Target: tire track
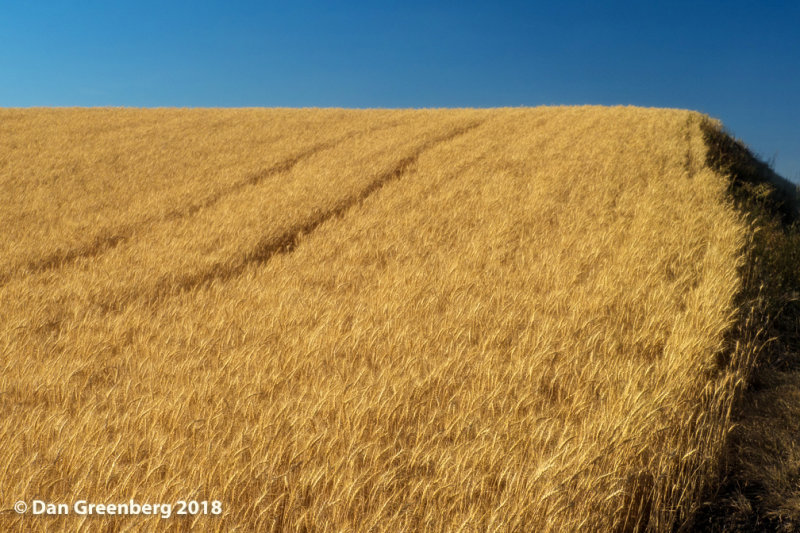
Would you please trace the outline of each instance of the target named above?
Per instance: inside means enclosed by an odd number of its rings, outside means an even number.
[[[397,161],[391,169],[379,175],[359,192],[338,202],[329,209],[318,214],[309,220],[293,225],[280,234],[263,240],[233,263],[218,263],[210,267],[188,275],[164,277],[156,283],[153,289],[145,293],[132,293],[112,304],[97,302],[97,305],[107,311],[121,311],[134,301],[143,301],[150,305],[154,304],[167,297],[187,292],[215,281],[226,281],[240,275],[251,265],[262,265],[270,261],[276,255],[291,253],[297,246],[302,236],[307,235],[332,218],[339,217],[360,204],[384,186],[399,179],[412,169],[421,155],[438,145],[465,134],[481,125],[485,121],[476,121],[429,140],[419,146],[410,154]]]
[[[123,226],[111,235],[103,234],[97,236],[88,244],[65,250],[60,250],[47,255],[40,259],[28,262],[24,267],[24,271],[18,277],[33,273],[37,273],[55,269],[75,262],[82,258],[91,258],[114,248],[129,238],[133,228],[140,224]],[[7,274],[4,281],[9,280],[16,276]]]
[[[172,210],[165,215],[147,217],[134,224],[122,225],[109,232],[97,236],[90,243],[63,250],[58,250],[38,259],[27,262],[16,272],[12,271],[0,274],[0,288],[13,279],[65,267],[82,259],[89,259],[100,255],[135,237],[142,230],[158,223],[167,222],[189,217],[201,211],[212,207],[224,199],[248,187],[257,185],[265,180],[291,171],[296,165],[320,152],[331,149],[351,139],[385,129],[390,129],[399,125],[400,121],[395,122],[374,127],[364,131],[354,131],[331,140],[318,143],[287,158],[266,169],[254,173],[224,189],[216,192],[203,200],[181,209]]]

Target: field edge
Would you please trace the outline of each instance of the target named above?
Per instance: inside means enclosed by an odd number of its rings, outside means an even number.
[[[707,149],[705,164],[728,181],[727,197],[748,226],[748,241],[741,273],[743,286],[737,302],[737,321],[730,333],[729,350],[750,353],[742,369],[742,381],[735,392],[731,409],[732,428],[725,445],[718,472],[709,482],[707,494],[693,521],[693,528],[705,531],[788,531],[800,526],[800,507],[789,502],[798,490],[786,485],[787,478],[793,478],[792,465],[786,462],[787,448],[793,448],[793,428],[782,419],[786,416],[779,404],[786,393],[787,380],[800,392],[800,297],[800,194],[797,187],[762,162],[740,141],[731,136],[718,121],[706,118],[700,123]],[[800,415],[800,406],[793,412]]]

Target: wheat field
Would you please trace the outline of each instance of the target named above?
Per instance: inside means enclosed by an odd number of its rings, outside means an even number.
[[[0,109],[0,516],[2,530],[130,531],[160,529],[184,531],[669,531],[690,523],[716,475],[731,426],[731,409],[753,365],[753,345],[732,337],[750,228],[726,195],[727,177],[709,166],[701,125],[714,122],[699,113],[679,110],[589,106],[479,110],[99,109]],[[162,516],[80,515],[72,507],[77,500],[99,503],[219,502],[221,512]],[[16,514],[15,501],[67,504],[69,514]]]

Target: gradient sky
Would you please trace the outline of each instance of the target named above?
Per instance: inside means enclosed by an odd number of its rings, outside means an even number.
[[[695,109],[721,119],[729,129],[786,177],[800,183],[800,1],[528,2],[359,2],[134,1],[122,2],[74,0],[13,1],[2,1],[0,13],[0,106],[121,106],[238,107],[242,106],[337,107],[482,107],[563,104],[624,104]]]

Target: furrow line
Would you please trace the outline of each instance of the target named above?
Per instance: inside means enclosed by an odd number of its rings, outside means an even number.
[[[38,260],[29,262],[25,267],[25,271],[22,275],[42,272],[59,268],[77,261],[83,258],[92,258],[116,247],[130,237],[133,230],[133,226],[124,226],[111,235],[98,235],[90,244],[52,253]],[[7,273],[4,279],[4,283],[16,276]]]

